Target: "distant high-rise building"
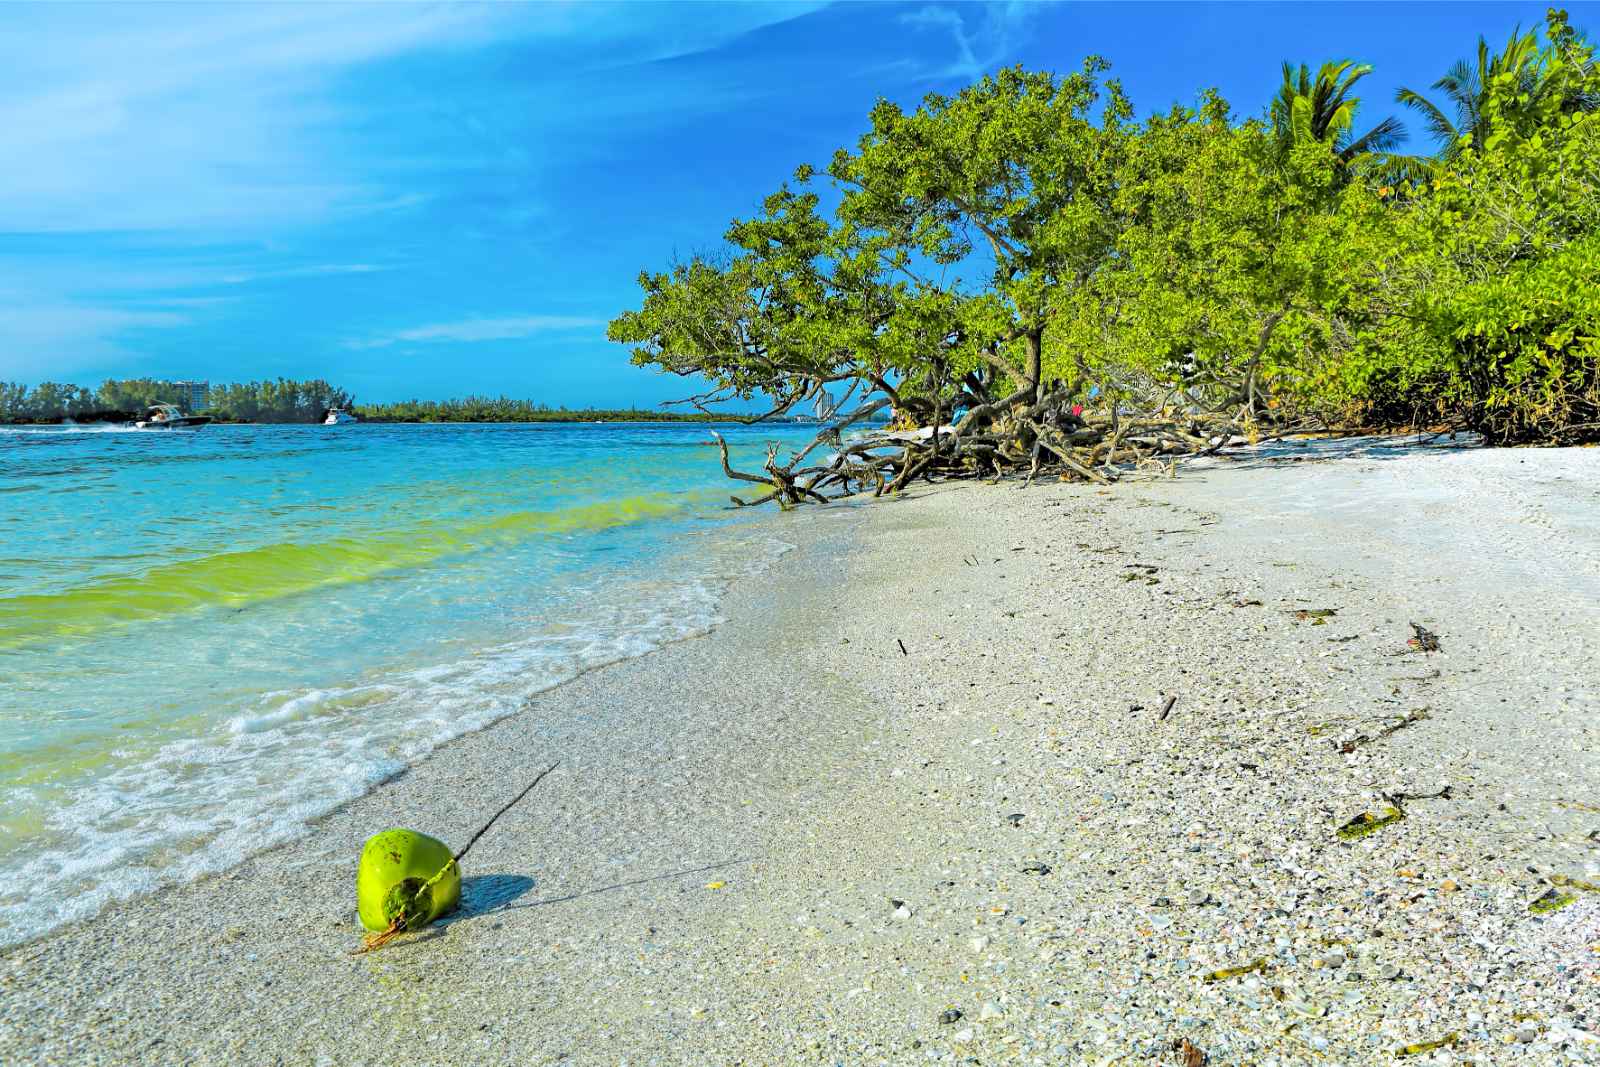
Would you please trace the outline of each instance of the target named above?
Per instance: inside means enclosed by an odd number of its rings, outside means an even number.
[[[191,413],[202,411],[207,405],[207,395],[209,388],[209,382],[196,380],[183,380],[170,383],[180,390],[180,406]]]

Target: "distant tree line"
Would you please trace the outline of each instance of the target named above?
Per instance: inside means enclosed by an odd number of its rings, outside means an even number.
[[[356,402],[352,394],[321,379],[298,381],[280,378],[276,380],[211,386],[207,394],[207,411],[222,420],[269,423],[300,423],[321,422],[331,408],[350,409]]]
[[[442,401],[415,400],[357,406],[352,394],[321,379],[302,381],[283,379],[210,385],[204,410],[219,421],[261,423],[320,423],[331,408],[351,411],[366,422],[417,423],[717,421],[730,418],[699,413],[664,412],[650,409],[570,409],[519,399],[475,396]],[[95,389],[47,381],[31,388],[20,383],[0,382],[0,423],[56,423],[64,421],[130,421],[154,404],[170,404],[189,411],[189,390],[168,381],[143,378],[104,381]]]
[[[154,404],[172,404],[188,412],[190,405],[190,391],[170,381],[144,378],[104,381],[94,390],[79,385],[45,382],[31,388],[20,383],[0,382],[0,423],[50,423],[64,421],[126,421],[142,413]],[[330,408],[351,408],[355,401],[353,395],[321,379],[301,381],[282,379],[212,385],[206,393],[205,411],[221,421],[277,423],[307,423],[321,421]]]
[[[699,413],[665,412],[652,409],[569,409],[523,399],[502,397],[469,396],[465,398],[442,401],[413,400],[383,404],[366,404],[355,409],[355,414],[364,421],[378,422],[431,423],[457,422],[474,423],[562,422],[590,422],[721,421],[729,417]]]

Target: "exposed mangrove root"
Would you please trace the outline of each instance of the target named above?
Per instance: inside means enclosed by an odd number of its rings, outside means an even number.
[[[945,404],[932,405],[928,411],[895,405],[896,421],[886,428],[846,435],[845,431],[891,407],[895,399],[886,395],[862,404],[823,427],[813,441],[781,463],[776,445],[769,447],[760,472],[735,469],[725,440],[713,431],[726,477],[761,487],[758,496],[730,498],[736,506],[747,507],[775,501],[784,510],[806,503],[819,503],[867,492],[876,497],[899,493],[917,479],[1023,477],[1025,486],[1048,472],[1061,479],[1110,486],[1130,471],[1152,470],[1172,476],[1178,459],[1211,455],[1230,444],[1262,439],[1259,415],[1248,410],[1212,414],[1158,407],[1141,415],[1125,408],[1086,413],[1065,387],[1041,392],[1027,386],[1000,400],[986,401],[967,395],[959,417],[944,423]],[[1324,431],[1323,426],[1283,424],[1271,428],[1276,436]]]

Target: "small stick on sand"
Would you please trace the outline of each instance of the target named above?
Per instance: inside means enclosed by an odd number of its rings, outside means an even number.
[[[1436,792],[1423,794],[1399,792],[1380,792],[1381,796],[1387,801],[1397,807],[1401,807],[1404,801],[1415,800],[1450,799],[1453,789],[1452,785],[1446,785]]]
[[[1167,698],[1158,715],[1158,721],[1164,721],[1167,717],[1178,699],[1176,693]]]
[[[490,819],[471,836],[466,844],[454,854],[453,860],[459,862],[482,835],[502,816],[525,797],[550,773],[560,764],[558,759],[538,775],[525,789],[493,815]]]

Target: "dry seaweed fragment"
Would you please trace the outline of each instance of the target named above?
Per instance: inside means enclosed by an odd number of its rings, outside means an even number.
[[[1409,623],[1415,634],[1407,643],[1412,650],[1427,653],[1441,651],[1438,635],[1415,623]]]
[[[1344,840],[1354,840],[1370,835],[1378,830],[1404,819],[1404,813],[1399,807],[1389,806],[1379,815],[1375,816],[1368,812],[1363,812],[1338,828],[1337,835]]]
[[[1255,959],[1249,963],[1215,970],[1203,976],[1203,981],[1209,983],[1227,980],[1255,972],[1265,972],[1267,960],[1263,957]]]
[[[1552,885],[1570,888],[1588,892],[1600,892],[1600,883],[1592,882],[1564,874],[1557,873],[1549,876],[1549,880]]]
[[[1394,1054],[1398,1057],[1406,1057],[1428,1053],[1444,1047],[1452,1047],[1460,1042],[1460,1036],[1458,1032],[1452,1032],[1441,1038],[1406,1045],[1396,1049]]]
[[[1337,615],[1338,609],[1325,608],[1317,609],[1297,609],[1292,612],[1293,617],[1298,621],[1310,621],[1315,625],[1326,625],[1326,619]]]
[[[1564,892],[1558,888],[1553,887],[1528,904],[1528,911],[1535,914],[1549,914],[1559,910],[1576,901],[1577,897],[1572,893]]]

